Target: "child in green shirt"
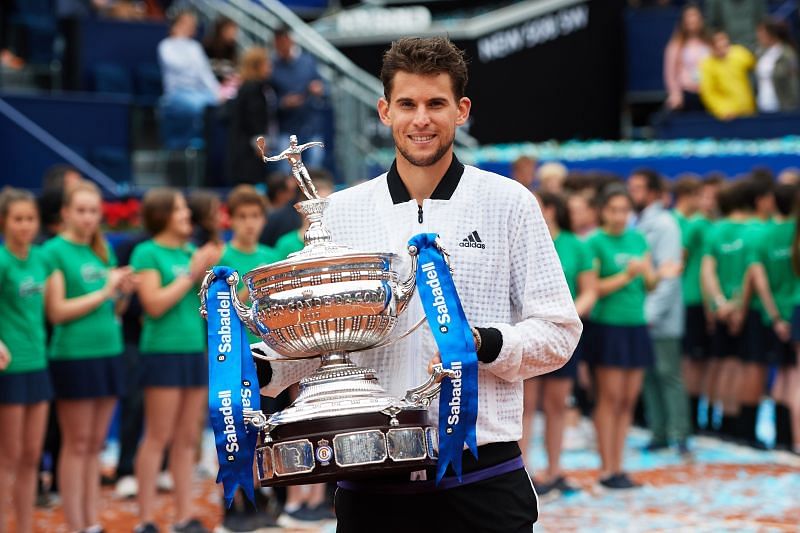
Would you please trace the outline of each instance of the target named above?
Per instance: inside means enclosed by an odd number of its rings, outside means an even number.
[[[189,243],[192,233],[189,208],[183,195],[178,190],[167,188],[153,188],[144,196],[142,207],[144,224],[153,239],[139,243],[132,253],[131,263],[138,276],[138,295],[145,315],[140,345],[145,410],[144,433],[135,465],[138,487],[140,523],[136,530],[153,532],[156,494],[156,481],[164,453],[169,445],[169,466],[174,480],[177,522],[173,527],[174,531],[207,531],[194,516],[191,494],[192,478],[196,446],[206,414],[208,373],[206,354],[206,326],[199,313],[198,286],[208,269],[218,261],[222,250],[221,246],[212,241],[196,249]]]
[[[20,531],[32,531],[39,461],[42,449],[52,388],[47,366],[45,339],[44,288],[50,268],[45,256],[39,248],[32,245],[39,227],[39,218],[35,199],[28,191],[6,188],[0,194],[0,223],[5,243],[0,250],[0,420],[5,437],[0,440],[0,455],[4,459],[0,468],[0,520],[5,520],[10,501],[14,500],[16,528]]]

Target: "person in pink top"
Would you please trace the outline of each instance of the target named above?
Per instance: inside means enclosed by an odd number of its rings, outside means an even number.
[[[701,10],[696,4],[687,4],[682,11],[680,20],[665,50],[664,61],[664,81],[668,94],[666,105],[670,111],[700,111],[704,109],[699,97],[700,63],[710,53],[709,38]]]

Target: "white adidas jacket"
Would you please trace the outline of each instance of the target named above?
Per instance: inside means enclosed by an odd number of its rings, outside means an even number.
[[[496,360],[489,364],[479,363],[479,412],[477,424],[477,445],[494,442],[515,441],[520,438],[523,406],[523,380],[562,367],[571,356],[580,336],[582,329],[547,227],[535,198],[528,190],[513,180],[469,166],[462,166],[455,158],[443,182],[449,181],[450,191],[425,200],[422,206],[422,224],[418,204],[408,197],[407,191],[397,194],[399,179],[395,169],[370,181],[332,195],[323,221],[335,241],[363,251],[394,252],[408,260],[400,269],[401,280],[410,269],[406,244],[413,235],[425,232],[437,233],[443,246],[450,254],[456,287],[470,325],[496,328],[502,333],[503,347]],[[352,355],[355,363],[374,368],[381,383],[390,394],[402,397],[406,390],[426,381],[428,363],[438,348],[426,323],[412,335],[389,346]],[[274,396],[318,367],[318,359],[271,364],[273,373],[271,382],[261,389],[263,395]],[[403,332],[424,315],[416,295],[396,325],[393,335]],[[431,407],[431,421],[438,420],[438,400]],[[270,352],[264,343],[258,343],[259,349]]]

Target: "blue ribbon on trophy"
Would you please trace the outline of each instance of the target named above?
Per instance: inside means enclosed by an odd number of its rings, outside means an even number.
[[[226,278],[236,271],[228,267],[217,266],[212,269],[215,277],[208,290],[207,307],[209,373],[209,409],[211,425],[214,431],[219,465],[217,483],[223,483],[225,502],[229,508],[237,488],[241,485],[250,501],[254,502],[253,467],[258,430],[245,424],[243,413],[245,409],[260,410],[260,398],[257,374],[245,330],[231,300],[232,296]]]
[[[416,275],[418,292],[431,330],[439,350],[443,367],[454,371],[454,377],[442,381],[439,402],[439,455],[436,480],[438,485],[450,464],[460,481],[462,470],[462,454],[465,444],[477,460],[476,424],[478,411],[478,361],[473,337],[448,266],[440,249],[436,244],[436,234],[418,234],[410,239],[409,245],[417,248],[418,258]]]

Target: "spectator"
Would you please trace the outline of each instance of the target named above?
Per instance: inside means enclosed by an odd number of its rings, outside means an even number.
[[[269,222],[265,227],[259,240],[263,244],[274,247],[280,237],[291,231],[298,229],[303,223],[303,219],[294,207],[295,203],[305,199],[297,186],[297,182],[293,177],[282,172],[273,172],[268,176],[267,189],[267,197],[270,205],[269,210]],[[316,184],[316,171],[311,176]]]
[[[755,114],[755,103],[749,78],[749,74],[755,64],[755,58],[751,52],[744,47],[736,44],[731,44],[727,34],[721,31],[714,33],[712,44],[712,55],[706,58],[701,64],[700,96],[707,110],[717,118],[721,120],[729,120],[739,117]]]
[[[304,236],[309,224],[307,219],[304,219],[301,227],[295,231],[290,231],[286,233],[277,240],[274,248],[278,256],[281,260],[286,259],[290,254],[301,250],[304,246]],[[327,198],[334,190],[333,182],[329,179],[325,177],[317,177],[314,181],[318,193],[321,198]]]
[[[780,172],[777,179],[777,183],[781,184],[796,185],[800,185],[800,169],[796,167],[790,167],[785,169]]]
[[[0,308],[0,425],[2,432],[0,439],[0,529],[5,531],[9,505],[13,499],[16,531],[28,533],[33,531],[33,514],[39,461],[43,445],[48,416],[48,403],[53,394],[51,379],[47,368],[44,287],[51,270],[47,258],[40,248],[32,244],[38,230],[38,215],[34,197],[28,191],[6,188],[0,194],[0,222],[4,243],[0,248],[0,300],[4,303]]]
[[[597,211],[593,203],[592,194],[590,190],[584,190],[570,194],[567,198],[567,204],[572,224],[572,231],[580,237],[585,237],[595,230],[598,224],[597,217]]]
[[[220,85],[213,73],[207,57],[201,45],[193,38],[196,32],[197,22],[195,15],[188,11],[180,11],[171,23],[169,36],[158,44],[158,59],[163,79],[164,93],[159,104],[162,112],[193,116],[194,133],[198,137],[202,135],[203,118],[206,107],[215,105],[221,100]]]
[[[55,391],[58,418],[63,440],[58,464],[60,489],[66,521],[71,531],[99,531],[100,469],[100,453],[104,445],[117,401],[124,389],[124,374],[121,355],[123,348],[119,314],[124,311],[135,285],[129,267],[116,268],[116,259],[110,246],[99,231],[102,215],[100,191],[91,182],[82,181],[66,191],[63,209],[64,227],[61,234],[47,242],[44,249],[53,270],[46,287],[46,310],[48,319],[54,326],[49,348],[51,374]]]
[[[647,448],[650,452],[667,448],[672,440],[681,454],[688,453],[689,417],[689,404],[681,372],[681,347],[680,343],[684,328],[684,312],[681,279],[677,277],[661,280],[655,289],[647,295],[645,303],[645,315],[653,343],[655,365],[646,371],[643,393],[644,404],[647,421],[653,434]],[[654,267],[660,270],[670,263],[680,266],[683,260],[683,252],[680,229],[676,220],[664,207],[661,201],[664,189],[663,180],[659,174],[649,169],[642,169],[633,173],[628,180],[628,189],[635,208],[639,215],[636,228],[644,234],[651,252]]]
[[[221,82],[236,74],[238,62],[238,54],[237,41],[239,26],[232,20],[223,16],[216,20],[210,33],[203,41],[203,47],[211,65],[212,70],[217,78]]]
[[[668,94],[666,105],[669,110],[697,111],[704,110],[699,96],[700,70],[700,64],[710,53],[709,39],[700,8],[694,4],[689,4],[683,8],[680,21],[665,50],[664,65],[664,81]]]
[[[798,61],[796,52],[790,37],[788,27],[783,23],[770,19],[766,19],[759,24],[756,33],[759,45],[759,54],[755,69],[757,81],[757,107],[760,112],[768,112],[789,111],[797,108],[800,95],[800,79],[798,75]]]
[[[237,95],[231,106],[228,155],[229,183],[262,184],[266,176],[266,166],[262,159],[262,155],[255,141],[260,136],[265,137],[267,151],[278,150],[277,96],[269,80],[271,73],[271,61],[264,48],[251,48],[243,55],[240,73],[242,82]]]
[[[275,53],[272,79],[279,101],[279,122],[281,129],[280,139],[281,147],[288,144],[289,135],[294,134],[301,143],[323,140],[324,119],[322,113],[326,104],[325,97],[326,89],[317,70],[316,61],[312,56],[304,52],[295,44],[288,28],[276,30],[274,37]],[[303,153],[304,163],[309,169],[322,166],[324,153],[321,149],[312,149]]]
[[[538,190],[544,192],[548,192],[554,194],[561,194],[563,190],[563,185],[568,173],[566,167],[562,164],[558,162],[549,162],[540,166],[537,172]]]
[[[520,183],[528,189],[532,189],[535,181],[536,173],[537,159],[523,155],[516,159],[511,166],[511,178]]]
[[[194,515],[192,500],[192,475],[197,445],[206,411],[208,375],[206,353],[206,327],[198,312],[198,286],[208,269],[219,261],[221,246],[210,242],[197,250],[189,243],[192,231],[189,209],[180,191],[164,188],[149,190],[143,199],[142,212],[145,225],[152,238],[139,244],[134,250],[130,262],[139,277],[138,294],[144,313],[140,347],[145,412],[144,435],[137,454],[135,468],[138,483],[139,515],[141,522],[134,530],[139,533],[158,533],[154,522],[156,491],[156,480],[165,450],[169,447],[169,465],[175,485],[175,523],[171,531],[190,533],[208,533]]]
[[[744,46],[753,51],[756,45],[756,38],[755,31],[756,27],[764,18],[767,14],[767,0],[705,0],[706,19],[709,26],[716,31],[722,31],[729,35],[731,41],[735,44]]]

